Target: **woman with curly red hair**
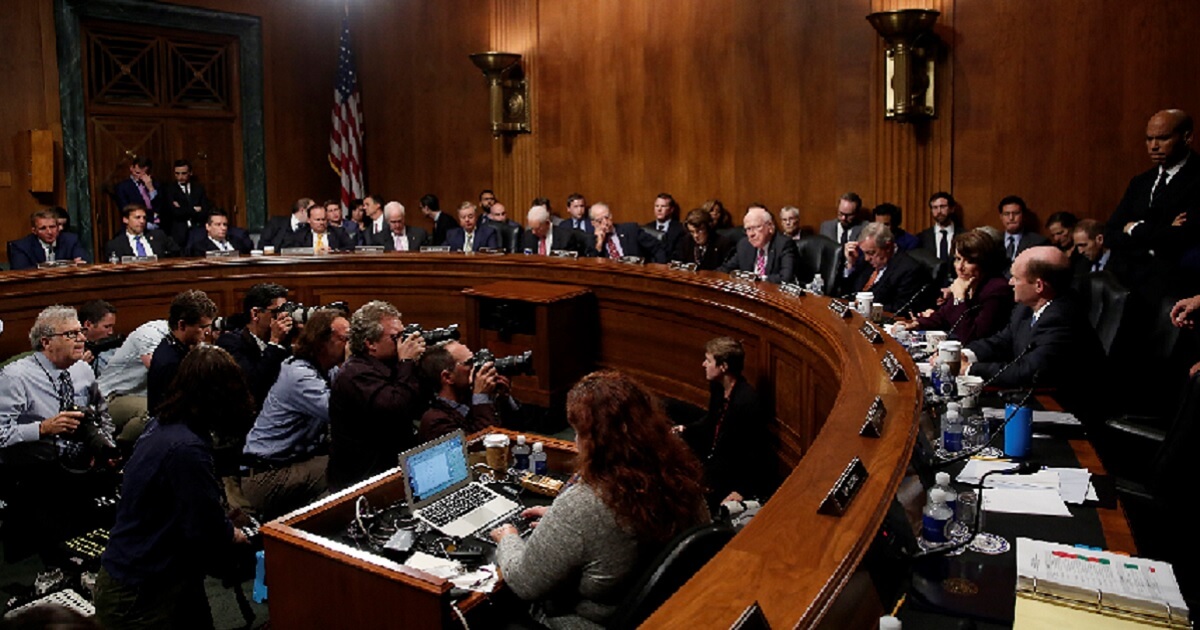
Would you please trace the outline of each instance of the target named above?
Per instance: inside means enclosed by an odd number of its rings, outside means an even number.
[[[576,432],[578,481],[561,493],[550,506],[526,509],[525,517],[540,519],[527,541],[521,538],[509,524],[490,532],[497,545],[496,561],[508,587],[523,600],[539,600],[533,611],[536,620],[549,627],[601,627],[612,614],[641,566],[679,533],[709,520],[701,484],[703,469],[680,438],[671,434],[671,422],[661,413],[654,397],[629,377],[614,371],[600,371],[584,377],[567,396],[567,418]]]

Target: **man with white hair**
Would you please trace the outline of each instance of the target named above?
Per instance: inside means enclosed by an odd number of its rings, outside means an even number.
[[[718,270],[726,273],[736,270],[752,272],[761,280],[776,283],[792,282],[795,278],[795,267],[798,254],[795,241],[783,234],[776,232],[774,223],[769,211],[760,206],[751,206],[743,219],[743,226],[747,234],[737,245],[735,252]]]
[[[627,256],[641,257],[647,262],[666,263],[667,255],[660,241],[633,222],[614,224],[610,207],[601,201],[590,206],[589,213],[594,230],[593,239],[586,252],[587,256],[617,259]]]
[[[898,251],[891,229],[883,223],[873,222],[864,226],[857,241],[848,241],[844,248],[845,266],[835,285],[835,295],[867,291],[874,293],[874,301],[882,304],[885,311],[895,313],[899,309],[909,312],[917,312],[924,307],[918,293],[930,287],[931,281],[928,269],[904,252]]]
[[[582,232],[572,228],[565,222],[553,226],[548,209],[544,206],[537,205],[532,207],[526,215],[527,229],[523,234],[520,250],[529,254],[548,255],[554,250],[574,251],[582,256],[587,248],[587,244]]]
[[[780,217],[781,229],[784,235],[795,241],[799,241],[803,238],[801,227],[800,212],[798,208],[794,206],[785,206],[780,211]]]
[[[406,225],[406,209],[400,202],[392,201],[386,204],[384,208],[384,214],[387,224],[388,230],[377,235],[375,239],[371,244],[383,246],[385,251],[419,251],[421,247],[428,244],[428,233],[420,227],[411,227]]]

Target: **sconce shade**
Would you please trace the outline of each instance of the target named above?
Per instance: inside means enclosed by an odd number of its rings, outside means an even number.
[[[483,71],[489,92],[490,126],[493,136],[498,138],[503,134],[531,133],[531,112],[529,102],[529,88],[519,65],[522,55],[515,53],[489,51],[468,55],[474,65]]]
[[[937,39],[931,29],[940,15],[939,11],[923,9],[905,9],[870,13],[866,19],[885,41],[884,62],[884,112],[887,119],[904,122],[935,117],[934,83],[935,79]]]
[[[521,54],[493,51],[478,53],[468,55],[473,63],[486,74],[498,73],[517,63],[521,58]]]
[[[868,15],[867,19],[877,32],[890,43],[897,39],[907,39],[932,28],[940,14],[937,10],[915,9],[898,10],[878,12]]]

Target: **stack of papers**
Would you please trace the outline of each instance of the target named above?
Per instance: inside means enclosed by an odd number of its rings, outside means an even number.
[[[1067,426],[1081,426],[1081,422],[1073,415],[1067,412],[1053,411],[1044,411],[1034,410],[1032,413],[1032,422],[1035,424],[1047,424]],[[1005,417],[1005,409],[1001,408],[983,408],[982,413],[985,418],[1003,421]]]
[[[987,478],[984,487],[988,489],[983,495],[983,509],[987,511],[1062,516],[1072,516],[1065,503],[1081,504],[1087,498],[1096,498],[1090,483],[1090,473],[1085,469],[1061,468],[1045,468],[1033,474],[1023,475],[1007,475],[996,473]],[[989,472],[1013,469],[1017,466],[1010,461],[971,459],[957,477],[958,482],[977,486],[983,475]]]

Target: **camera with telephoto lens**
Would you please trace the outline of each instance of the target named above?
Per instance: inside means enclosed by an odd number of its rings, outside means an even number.
[[[533,375],[534,371],[532,360],[532,351],[526,351],[520,354],[497,358],[488,349],[482,349],[476,352],[472,360],[473,370],[478,371],[485,363],[492,362],[497,373],[502,376]]]
[[[338,311],[342,314],[348,316],[350,312],[348,304],[343,301],[339,301],[333,302],[327,305],[307,306],[301,303],[287,301],[278,308],[277,313],[289,315],[293,321],[298,324],[306,324],[316,312],[323,309],[330,309]]]
[[[62,407],[61,411],[81,412],[84,416],[79,419],[79,426],[72,432],[63,434],[63,438],[82,443],[87,451],[96,454],[104,454],[116,451],[117,446],[112,436],[107,433],[103,424],[100,413],[94,406],[81,407],[73,403]]]
[[[456,323],[442,328],[437,328],[430,330],[425,330],[418,324],[413,323],[406,326],[403,331],[403,337],[406,338],[413,334],[420,334],[427,345],[433,345],[453,340],[458,340],[461,336]]]
[[[95,356],[107,351],[117,349],[122,345],[126,338],[124,335],[112,335],[98,340],[85,342],[85,349],[90,352]]]

